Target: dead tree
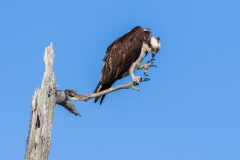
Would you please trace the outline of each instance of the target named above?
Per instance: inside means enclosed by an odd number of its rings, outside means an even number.
[[[40,89],[36,89],[32,98],[32,112],[31,116],[29,133],[27,141],[27,146],[25,156],[25,160],[46,160],[49,154],[51,145],[51,137],[53,116],[54,116],[55,105],[58,104],[62,106],[72,113],[77,116],[81,116],[76,109],[74,105],[69,102],[72,100],[77,100],[86,101],[93,98],[118,90],[123,89],[130,89],[128,88],[137,89],[133,87],[133,82],[127,83],[129,84],[116,86],[97,93],[89,94],[78,95],[76,90],[57,90],[57,86],[55,80],[55,76],[52,68],[53,64],[54,52],[52,46],[52,42],[49,47],[46,47],[44,57],[45,67],[45,71]]]

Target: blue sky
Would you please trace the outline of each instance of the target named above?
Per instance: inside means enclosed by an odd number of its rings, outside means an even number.
[[[240,41],[240,1],[205,0],[199,1],[184,0],[180,1],[173,0],[167,1],[158,0],[138,1],[90,1],[59,2],[55,1],[0,1],[0,8],[0,55],[1,91],[0,124],[1,128],[0,135],[0,159],[18,160],[24,158],[31,110],[31,98],[35,89],[40,86],[44,70],[43,56],[45,48],[52,42],[55,51],[54,70],[59,89],[77,89],[79,94],[86,93],[92,93],[98,83],[106,49],[115,39],[123,35],[130,29],[138,25],[151,29],[153,35],[160,36],[162,45],[161,51],[157,54],[155,63],[159,68],[151,68],[148,73],[151,81],[140,84],[141,91],[123,90],[107,95],[102,105],[94,104],[92,99],[87,102],[74,102],[78,111],[82,114],[82,118],[76,117],[60,106],[56,106],[52,134],[52,145],[49,160],[79,159],[130,160],[134,159],[143,160],[204,160],[240,160],[240,125],[239,121],[240,113],[240,51],[239,47]],[[124,84],[130,81],[129,77],[115,83],[115,85]],[[135,74],[143,76],[143,71],[139,71]],[[146,61],[152,57],[148,56]]]

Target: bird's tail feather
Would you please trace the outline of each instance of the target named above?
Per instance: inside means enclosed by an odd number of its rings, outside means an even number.
[[[94,91],[94,93],[100,92],[98,91],[100,90],[102,86],[101,82],[100,81]]]
[[[101,84],[103,83],[99,82],[94,92],[95,93],[102,91],[111,87],[113,83]],[[101,105],[103,101],[104,97],[105,99],[106,94],[101,96],[100,97],[96,97],[94,101],[95,104],[99,99],[101,97],[100,104]]]
[[[99,82],[95,90],[94,89],[94,93],[96,93],[100,91],[101,87],[102,87],[101,82]],[[94,101],[94,103],[96,103],[100,97],[96,97]]]

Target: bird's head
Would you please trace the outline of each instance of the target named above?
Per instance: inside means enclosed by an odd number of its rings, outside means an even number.
[[[150,46],[150,51],[149,51],[152,55],[153,58],[156,54],[156,53],[160,51],[161,47],[161,45],[160,38],[158,37],[152,36],[154,37],[151,37]]]
[[[148,36],[147,35],[148,39],[147,37],[148,44],[147,42],[149,49],[148,47],[147,52],[151,53],[153,58],[156,54],[156,53],[160,51],[161,45],[160,38],[155,36],[152,36],[151,31],[149,28],[145,28],[147,29],[144,29],[145,32]]]

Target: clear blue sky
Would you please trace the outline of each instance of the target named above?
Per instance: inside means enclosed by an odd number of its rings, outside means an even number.
[[[152,30],[152,34],[161,37],[162,47],[161,51],[157,54],[155,64],[159,67],[149,69],[149,77],[151,81],[140,84],[141,91],[123,90],[107,95],[102,105],[94,104],[92,99],[87,102],[74,102],[82,117],[76,117],[60,106],[56,106],[54,118],[52,137],[52,145],[49,160],[85,159],[90,160],[199,160],[240,160],[240,154],[240,47],[240,1],[234,0],[228,1],[218,0],[185,0],[181,1],[173,0],[167,1],[159,0],[137,1],[133,0],[105,1],[90,1],[59,2],[55,1],[0,1],[0,66],[1,80],[0,87],[1,91],[0,124],[0,160],[18,160],[24,157],[28,132],[31,109],[31,98],[36,87],[40,86],[44,70],[43,56],[45,48],[52,42],[55,51],[54,70],[59,89],[76,89],[80,93],[92,93],[98,83],[106,49],[115,39],[124,34],[130,29],[138,25]],[[130,81],[130,76],[114,84],[124,84]],[[143,76],[143,71],[138,71],[137,75]],[[148,56],[146,60],[152,58]]]

